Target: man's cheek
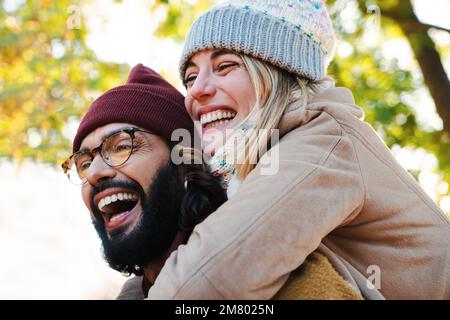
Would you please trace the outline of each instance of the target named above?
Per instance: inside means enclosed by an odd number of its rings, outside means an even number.
[[[92,215],[92,211],[93,211],[91,206],[90,195],[90,191],[88,187],[87,186],[83,186],[81,192],[82,199],[84,203]]]

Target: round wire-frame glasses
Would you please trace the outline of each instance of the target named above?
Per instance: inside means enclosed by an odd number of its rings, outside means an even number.
[[[134,140],[136,132],[143,132],[152,134],[152,132],[133,127],[119,129],[108,136],[104,138],[100,145],[91,150],[85,149],[81,149],[73,154],[61,165],[64,172],[72,183],[78,185],[84,185],[87,181],[88,170],[96,154],[99,153],[104,162],[111,167],[117,167],[125,164],[130,157],[134,148]]]

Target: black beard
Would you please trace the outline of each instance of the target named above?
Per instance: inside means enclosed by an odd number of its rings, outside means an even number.
[[[183,183],[176,167],[169,161],[165,166],[159,169],[150,185],[146,194],[141,186],[134,181],[123,181],[105,180],[91,191],[91,206],[95,219],[91,220],[101,240],[103,249],[103,255],[110,267],[125,274],[143,275],[142,268],[149,264],[153,259],[159,258],[168,250],[178,230],[178,226],[181,202],[185,192]],[[122,232],[108,233],[105,228],[104,220],[100,211],[93,203],[93,198],[97,193],[111,187],[122,187],[139,192],[142,209],[142,213],[134,229],[126,234]]]

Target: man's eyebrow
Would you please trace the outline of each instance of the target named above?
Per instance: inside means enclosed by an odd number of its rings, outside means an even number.
[[[116,129],[104,134],[101,138],[101,143],[100,142],[99,147],[102,142],[103,143],[104,140],[112,135],[121,131],[125,129],[129,129],[132,127],[126,126],[121,128]],[[88,151],[93,150],[86,147],[82,147],[84,148],[80,148],[79,151]]]
[[[116,129],[104,134],[101,139],[103,143],[104,140],[112,135],[117,133],[121,131],[126,129],[130,129],[129,125],[124,127]]]
[[[211,59],[214,60],[221,56],[221,55],[230,54],[235,54],[237,53],[233,51],[228,49],[220,49],[216,51],[214,51],[211,55]],[[186,64],[185,69],[186,71],[189,67],[193,67],[197,65],[191,60],[193,59],[189,59]]]

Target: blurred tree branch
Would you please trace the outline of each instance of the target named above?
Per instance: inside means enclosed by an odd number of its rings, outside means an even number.
[[[435,25],[425,23],[418,21],[418,23],[416,24],[426,27],[428,29],[435,29],[443,31],[450,33],[450,29],[447,29],[443,27]]]
[[[446,28],[439,27],[420,22],[415,13],[412,4],[410,0],[398,0],[396,1],[379,1],[380,11],[381,15],[390,19],[400,27],[407,39],[423,74],[424,81],[430,92],[431,96],[435,102],[436,110],[443,122],[444,131],[450,135],[450,83],[441,60],[440,54],[437,50],[434,42],[428,34],[429,29],[433,28],[449,32]],[[361,8],[365,7],[365,1],[359,0],[358,2]]]

